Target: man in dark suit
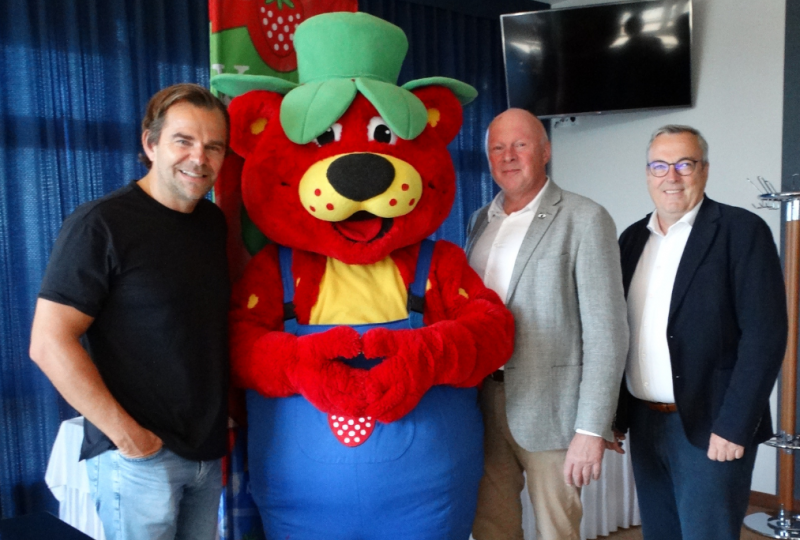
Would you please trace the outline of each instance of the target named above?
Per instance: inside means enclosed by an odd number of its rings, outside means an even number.
[[[772,426],[768,400],[783,359],[787,332],[786,300],[779,257],[771,233],[764,221],[751,212],[715,202],[704,195],[709,168],[707,143],[698,131],[687,126],[668,125],[655,132],[648,147],[647,184],[656,208],[653,213],[628,228],[620,238],[623,279],[628,305],[630,345],[615,426],[618,437],[630,428],[632,460],[645,540],[738,540],[748,501],[757,445],[772,436]]]

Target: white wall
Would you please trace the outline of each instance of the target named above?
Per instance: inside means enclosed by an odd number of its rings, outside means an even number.
[[[748,181],[762,175],[780,189],[782,131],[785,0],[693,0],[693,63],[694,107],[687,109],[578,117],[577,124],[557,127],[552,132],[552,177],[561,187],[588,196],[606,207],[616,221],[618,233],[653,209],[645,184],[645,149],[651,133],[659,126],[670,123],[688,124],[700,130],[709,142],[710,174],[706,194],[718,201],[751,209],[757,192]],[[754,491],[776,494],[776,454],[774,449],[761,445],[751,487]],[[781,217],[778,211],[758,210],[757,214],[767,220],[778,243]],[[553,1],[554,8],[604,3],[584,0]],[[776,410],[776,397],[773,391],[773,417]]]

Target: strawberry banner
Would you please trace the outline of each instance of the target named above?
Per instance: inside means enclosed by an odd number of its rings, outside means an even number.
[[[211,76],[224,73],[277,76],[293,82],[297,81],[297,62],[293,43],[295,27],[307,18],[322,13],[337,11],[357,11],[357,0],[209,0],[209,15],[211,24],[210,47]]]

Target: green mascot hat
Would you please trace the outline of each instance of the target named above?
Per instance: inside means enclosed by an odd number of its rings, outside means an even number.
[[[400,28],[386,21],[365,13],[333,12],[311,17],[297,27],[293,42],[297,56],[299,84],[275,77],[233,74],[215,75],[211,80],[212,88],[235,97],[251,90],[269,90],[285,95],[281,106],[280,117],[281,124],[288,138],[298,144],[306,144],[320,135],[345,113],[358,92],[362,93],[375,107],[391,129],[402,139],[414,139],[425,129],[428,118],[425,106],[410,90],[428,85],[439,85],[449,88],[464,105],[477,97],[477,91],[468,84],[446,77],[431,77],[408,82],[402,86],[397,86],[397,79],[408,48],[407,38]]]

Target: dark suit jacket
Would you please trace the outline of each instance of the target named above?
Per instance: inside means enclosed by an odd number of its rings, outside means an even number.
[[[745,446],[762,442],[773,435],[768,400],[782,362],[787,338],[787,316],[785,290],[780,261],[770,230],[762,219],[746,210],[718,203],[706,197],[700,209],[684,250],[675,279],[668,318],[667,339],[672,367],[674,395],[686,435],[693,445],[706,450],[711,432],[732,442]],[[636,266],[650,234],[647,226],[649,215],[624,231],[620,238],[622,270],[626,298]],[[631,398],[623,378],[616,428],[624,432],[628,426],[627,407]]]

